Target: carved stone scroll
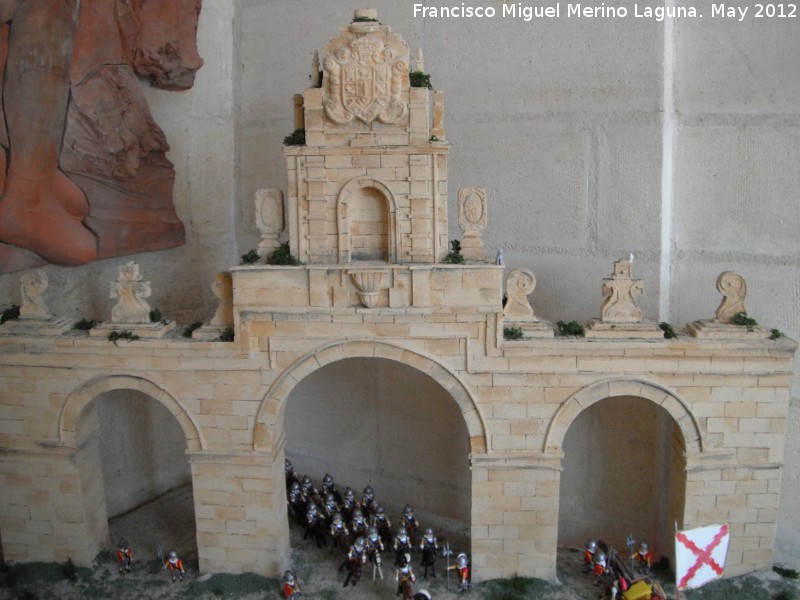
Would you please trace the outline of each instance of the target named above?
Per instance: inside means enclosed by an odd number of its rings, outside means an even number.
[[[529,302],[527,296],[535,290],[536,283],[536,279],[533,273],[526,269],[513,269],[508,276],[506,282],[507,301],[503,313],[504,317],[508,319],[531,319],[535,318],[534,312]]]
[[[210,321],[210,325],[226,328],[232,327],[234,323],[233,310],[233,292],[232,277],[229,272],[221,272],[216,275],[211,286],[211,290],[220,302],[214,316]]]
[[[716,287],[723,296],[723,300],[715,313],[715,323],[730,323],[732,318],[739,313],[746,313],[745,303],[745,299],[747,291],[746,282],[742,276],[732,271],[727,271],[720,274],[716,282]]]

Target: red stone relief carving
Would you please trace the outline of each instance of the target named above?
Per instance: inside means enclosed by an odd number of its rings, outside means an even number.
[[[163,132],[153,120],[136,76],[151,77],[152,85],[171,90],[189,89],[202,62],[196,47],[196,31],[202,0],[81,0],[79,15],[74,0],[0,0],[0,67],[6,71],[2,95],[5,123],[0,120],[0,180],[0,273],[50,263],[66,265],[81,264],[102,258],[175,247],[184,244],[184,227],[175,212],[172,195],[175,171],[165,154],[169,148]]]

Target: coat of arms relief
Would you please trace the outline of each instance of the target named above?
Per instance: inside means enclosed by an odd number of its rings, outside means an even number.
[[[403,87],[408,87],[409,58],[407,50],[403,53],[387,45],[380,37],[373,35],[363,35],[331,52],[324,60],[325,97],[323,102],[326,116],[334,123],[344,125],[356,119],[368,125],[375,121],[386,124],[395,124],[407,118],[408,107],[401,94]]]

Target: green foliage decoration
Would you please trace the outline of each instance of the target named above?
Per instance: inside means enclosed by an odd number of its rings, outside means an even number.
[[[128,330],[123,330],[121,331],[114,331],[110,332],[108,336],[108,340],[114,343],[115,346],[118,346],[117,341],[122,340],[132,341],[140,339],[140,336],[134,334]]]
[[[431,75],[417,70],[409,73],[410,86],[416,88],[423,88],[432,89],[431,81]]]
[[[241,263],[239,264],[245,265],[249,265],[254,264],[258,261],[260,257],[256,249],[252,249],[246,253],[241,256]]]
[[[77,322],[73,325],[73,329],[75,329],[83,331],[87,331],[93,329],[97,325],[97,321],[89,319],[84,318]]]
[[[461,248],[460,240],[451,240],[450,244],[451,246],[451,251],[443,260],[444,263],[453,264],[465,264],[465,260],[463,256],[460,252]]]
[[[288,242],[284,242],[269,255],[266,262],[271,265],[286,266],[296,266],[304,264],[292,255],[290,249]]]
[[[678,337],[672,325],[666,322],[661,322],[659,325],[660,329],[664,332],[664,338],[669,339],[674,339]]]
[[[1,324],[9,320],[15,320],[19,318],[19,313],[20,307],[17,305],[13,305],[3,310],[0,314],[0,324]]]
[[[504,339],[509,340],[522,340],[524,336],[523,330],[519,327],[507,327],[503,329]]]
[[[558,334],[563,335],[567,335],[584,336],[585,332],[584,328],[581,324],[576,321],[564,322],[566,321],[559,320],[557,323]]]
[[[202,321],[196,321],[187,326],[183,328],[182,333],[183,337],[191,338],[193,332],[202,326]]]
[[[283,144],[287,146],[302,145],[306,144],[305,128],[299,128],[294,130],[291,134],[284,137]]]
[[[734,316],[729,323],[740,326],[747,327],[748,331],[752,331],[758,324],[756,320],[750,317],[744,312],[738,312]]]

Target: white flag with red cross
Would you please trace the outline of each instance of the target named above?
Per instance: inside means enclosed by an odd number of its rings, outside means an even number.
[[[685,531],[676,531],[676,542],[675,546],[676,560],[676,580],[678,589],[694,589],[722,576],[730,538],[729,524],[712,525]]]

